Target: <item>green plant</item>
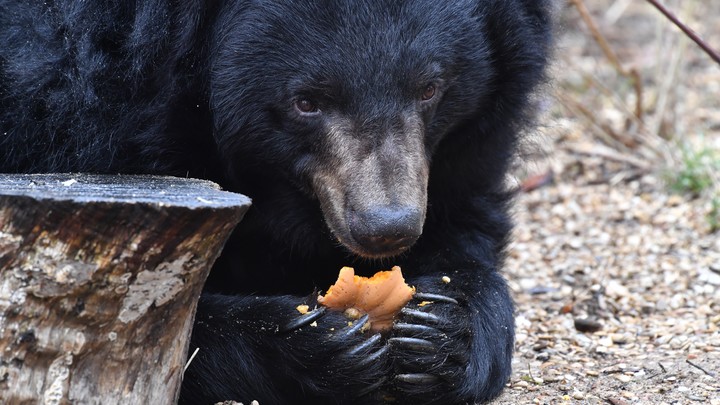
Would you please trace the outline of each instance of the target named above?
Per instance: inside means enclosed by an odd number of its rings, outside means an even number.
[[[696,149],[684,144],[680,148],[681,155],[678,167],[668,170],[668,182],[672,190],[679,193],[686,193],[697,197],[707,190],[714,188],[716,181],[713,174],[720,169],[720,154],[717,150],[707,147]]]

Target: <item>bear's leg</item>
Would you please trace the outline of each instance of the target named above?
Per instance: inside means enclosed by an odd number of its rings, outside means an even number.
[[[332,404],[375,403],[379,386],[386,382],[390,377],[387,342],[379,334],[361,331],[368,318],[362,318],[351,325],[342,313],[317,309],[301,317],[296,308],[300,304],[316,305],[314,296],[305,298],[289,296],[233,296],[205,294],[200,299],[189,350],[200,349],[185,372],[180,404],[201,404],[232,400],[248,403],[256,399],[262,404],[297,404],[300,400],[316,404]]]

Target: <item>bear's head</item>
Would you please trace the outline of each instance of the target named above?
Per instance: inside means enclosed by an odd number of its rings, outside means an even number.
[[[274,173],[276,178],[287,179],[307,196],[318,201],[326,224],[343,246],[363,257],[379,258],[396,255],[411,246],[421,235],[427,210],[429,167],[438,143],[450,133],[459,137],[472,135],[459,129],[483,114],[494,101],[489,96],[498,73],[492,63],[492,51],[483,14],[484,2],[420,0],[412,1],[383,0],[329,1],[301,2],[241,2],[234,13],[225,13],[217,24],[210,73],[210,103],[214,118],[216,140],[230,170],[236,173]]]

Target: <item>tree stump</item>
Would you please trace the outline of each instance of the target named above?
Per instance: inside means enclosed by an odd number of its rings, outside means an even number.
[[[196,305],[205,279],[227,238],[249,206],[249,198],[221,190],[214,183],[198,180],[145,176],[31,175],[0,175],[0,404],[168,404],[177,402]]]

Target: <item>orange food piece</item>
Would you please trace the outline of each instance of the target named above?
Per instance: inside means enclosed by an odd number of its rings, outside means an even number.
[[[363,313],[369,314],[370,328],[375,331],[388,329],[392,326],[393,318],[412,297],[416,289],[407,285],[402,275],[400,267],[395,266],[389,271],[381,271],[369,278],[354,275],[354,269],[349,267],[343,267],[340,271],[338,279],[335,284],[330,287],[325,295],[318,296],[318,302],[329,308],[344,311],[351,308],[356,309]]]

